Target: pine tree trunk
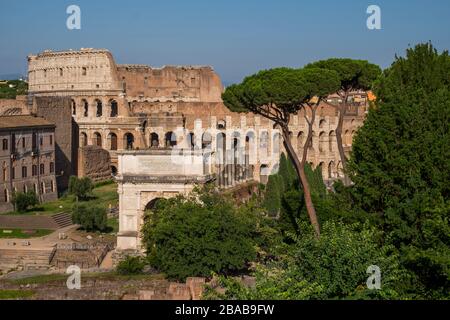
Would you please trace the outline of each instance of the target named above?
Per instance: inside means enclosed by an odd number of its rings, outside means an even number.
[[[292,145],[290,140],[289,129],[285,126],[282,130],[283,137],[285,148],[289,156],[293,162],[295,168],[303,188],[305,202],[308,215],[311,223],[314,229],[316,237],[319,238],[320,236],[320,226],[317,217],[315,208],[312,200],[310,187],[305,173],[304,168],[305,161],[303,160],[305,157],[302,158],[302,161],[300,161]],[[306,154],[309,143],[311,134],[309,136],[305,144],[304,148],[304,152]]]
[[[343,170],[344,178],[344,185],[348,186],[350,183],[346,173],[345,174],[345,170],[347,162],[347,157],[346,157],[344,148],[343,143],[342,135],[344,118],[346,113],[346,101],[348,96],[346,93],[345,98],[345,100],[340,104],[338,108],[339,112],[338,124],[336,130],[336,139],[339,153]]]

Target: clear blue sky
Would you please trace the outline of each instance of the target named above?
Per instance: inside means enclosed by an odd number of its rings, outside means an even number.
[[[367,59],[384,67],[391,63],[395,54],[403,54],[408,45],[431,40],[439,50],[450,49],[450,0],[444,0],[273,0],[51,0],[0,0],[0,74],[26,73],[26,55],[48,49],[59,50],[84,47],[105,48],[110,49],[118,63],[140,63],[155,66],[174,64],[191,64],[212,65],[226,83],[239,81],[245,76],[258,70],[278,66],[289,66],[296,67],[315,60],[331,57],[346,57]],[[366,28],[366,10],[369,4],[380,5],[382,12],[382,30],[372,32]],[[66,27],[66,7],[71,4],[80,5],[82,12],[82,30],[69,31]]]

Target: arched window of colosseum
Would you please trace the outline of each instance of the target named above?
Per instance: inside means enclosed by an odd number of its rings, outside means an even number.
[[[71,102],[72,110],[72,114],[75,115],[76,115],[76,104],[75,100],[72,99]]]
[[[82,147],[87,146],[87,134],[83,132],[81,132],[80,135],[80,146]]]
[[[340,160],[337,165],[336,171],[336,175],[339,179],[339,177],[343,177],[343,170],[342,163]]]
[[[210,133],[208,132],[204,132],[202,136],[202,149],[211,149],[212,139],[212,137]]]
[[[84,109],[83,117],[84,115],[84,117],[88,117],[89,113],[88,115],[89,109],[89,105],[86,99],[85,101],[83,98],[82,102]]]
[[[111,166],[111,172],[112,176],[116,176],[117,174],[117,167],[115,166]]]
[[[328,166],[328,179],[332,179],[335,178],[335,165],[334,161],[331,161]]]
[[[326,146],[326,136],[325,132],[320,132],[319,137],[319,150],[321,153],[325,152]]]
[[[165,146],[169,148],[171,148],[177,145],[177,138],[175,134],[176,133],[171,132],[167,132],[165,135]]]
[[[132,150],[134,147],[134,138],[133,134],[129,133],[126,133],[124,136],[124,147],[125,145],[127,150]]]
[[[151,132],[150,139],[150,144],[151,148],[158,148],[159,146],[159,135],[157,133],[153,132],[152,134]]]
[[[264,184],[266,184],[268,181],[269,173],[269,169],[267,165],[261,165],[260,170],[260,182]]]
[[[281,143],[282,139],[281,138],[281,134],[278,132],[276,132],[273,136],[273,143],[272,154],[276,156],[280,154],[281,150]]]
[[[110,117],[117,117],[118,115],[118,105],[116,101],[115,100],[111,100],[110,105],[111,110],[110,113]]]
[[[299,153],[303,151],[304,146],[304,142],[305,136],[303,131],[300,131],[297,136],[297,149]]]
[[[195,137],[194,133],[190,132],[190,134],[189,132],[186,138],[187,138],[187,147],[193,149],[195,148]]]
[[[59,70],[59,74],[62,78],[63,74],[63,68],[60,68]]]
[[[326,124],[326,120],[325,119],[321,119],[319,123],[319,128],[324,128]]]
[[[314,151],[314,142],[316,138],[316,135],[314,131],[312,133],[311,141],[310,139],[309,144],[308,146],[309,150]]]
[[[88,68],[84,67],[82,69],[82,76],[86,76],[87,74],[87,69]]]
[[[115,151],[116,149],[117,151],[117,135],[114,133],[110,133],[108,136],[109,143],[110,149],[111,150]]]
[[[353,129],[349,138],[350,140],[349,141],[349,145],[352,145],[353,141],[353,139],[355,135],[355,133],[356,133]]]
[[[332,130],[329,134],[329,151],[332,152],[334,151],[334,147],[336,143],[336,133],[333,131]]]
[[[268,156],[269,154],[269,135],[267,131],[263,131],[260,133],[259,144],[259,156],[263,158]]]
[[[219,164],[225,164],[226,144],[226,135],[223,133],[218,133],[216,137],[216,149],[217,161],[215,161]]]
[[[318,168],[322,176],[323,179],[325,177],[324,166],[324,162],[320,162],[318,166]]]
[[[346,130],[344,134],[344,145],[348,145],[346,146],[350,145],[350,134],[349,130]]]
[[[103,106],[101,101],[100,100],[96,100],[96,117],[102,117],[103,113]]]
[[[102,138],[100,133],[96,132],[94,134],[94,141],[95,145],[100,146],[98,147],[102,147]]]

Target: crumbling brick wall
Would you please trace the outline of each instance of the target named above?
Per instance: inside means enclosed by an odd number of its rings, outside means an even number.
[[[70,176],[76,174],[78,142],[78,131],[77,126],[72,117],[71,102],[70,98],[66,97],[35,97],[34,102],[33,109],[37,116],[42,117],[56,125],[55,134],[55,156],[56,160],[55,167],[57,179],[58,190],[63,190],[67,189]]]
[[[86,146],[79,149],[78,168],[78,176],[83,177],[87,177],[91,178],[95,182],[111,179],[111,160],[109,152],[105,150],[98,146]]]

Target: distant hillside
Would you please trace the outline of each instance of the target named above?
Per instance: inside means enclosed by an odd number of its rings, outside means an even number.
[[[27,94],[28,86],[26,82],[18,80],[13,80],[9,81],[0,81],[0,99],[15,99],[17,95],[23,95]]]

